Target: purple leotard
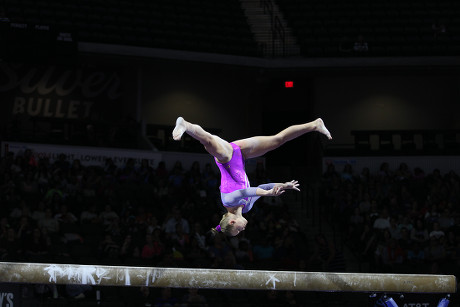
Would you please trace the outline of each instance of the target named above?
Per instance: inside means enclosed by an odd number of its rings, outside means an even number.
[[[233,143],[230,143],[233,149],[232,157],[230,161],[226,163],[221,163],[215,158],[216,163],[220,170],[221,174],[221,184],[220,189],[221,193],[229,193],[239,189],[242,189],[250,187],[250,184],[247,176],[245,170],[244,158],[243,158],[240,147]]]
[[[242,213],[245,213],[252,209],[254,203],[260,196],[256,195],[257,188],[261,188],[267,190],[273,188],[274,184],[266,184],[255,187],[251,187],[245,170],[244,159],[242,155],[241,150],[236,144],[230,143],[233,149],[233,153],[230,161],[226,163],[220,163],[216,158],[215,161],[221,173],[221,184],[220,188],[221,194],[221,199],[224,207],[234,207],[242,205],[243,207]]]

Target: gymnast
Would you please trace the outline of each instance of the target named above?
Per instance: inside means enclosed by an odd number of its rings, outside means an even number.
[[[223,216],[219,224],[213,230],[231,236],[235,236],[245,229],[248,221],[241,215],[251,210],[255,201],[262,196],[279,196],[289,189],[300,191],[298,182],[294,180],[283,183],[272,183],[262,184],[257,187],[251,187],[245,170],[244,160],[261,156],[268,152],[277,148],[285,143],[306,133],[316,131],[325,135],[328,139],[332,139],[331,135],[324,124],[321,118],[303,124],[291,126],[272,136],[257,136],[235,141],[230,143],[217,136],[205,131],[201,126],[189,122],[178,116],[172,135],[174,140],[179,141],[185,132],[203,145],[207,152],[213,156],[221,174],[221,184],[220,189],[222,202],[227,211]]]

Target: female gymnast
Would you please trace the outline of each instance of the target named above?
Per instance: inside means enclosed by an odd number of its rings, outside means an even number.
[[[250,187],[249,181],[245,171],[244,160],[261,156],[268,152],[277,148],[285,143],[306,133],[316,131],[325,135],[328,139],[332,139],[331,135],[320,118],[308,123],[291,126],[272,136],[257,136],[235,141],[230,143],[217,136],[205,131],[201,126],[189,122],[179,116],[176,121],[176,125],[172,133],[173,139],[177,141],[186,133],[201,143],[209,154],[213,156],[221,174],[221,184],[220,189],[222,202],[227,211],[215,230],[220,231],[230,236],[235,236],[246,228],[247,221],[242,214],[251,210],[255,201],[262,196],[279,196],[289,189],[300,191],[298,182],[294,180],[283,183],[269,183],[260,185],[256,187]]]

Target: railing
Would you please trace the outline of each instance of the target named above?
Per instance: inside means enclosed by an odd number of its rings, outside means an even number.
[[[272,56],[276,56],[278,55],[285,56],[286,52],[285,30],[283,25],[279,16],[275,14],[273,1],[269,0],[261,0],[260,4],[263,9],[265,14],[269,14],[270,15],[272,43]]]

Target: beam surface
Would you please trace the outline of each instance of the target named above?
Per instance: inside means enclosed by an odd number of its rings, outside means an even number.
[[[242,270],[175,268],[116,266],[94,265],[27,263],[0,262],[0,282],[15,283],[60,284],[81,284],[107,286],[138,286],[184,288],[235,289],[261,290],[266,289],[302,291],[355,292],[383,292],[414,293],[456,293],[456,278],[452,275],[385,274],[305,272]]]

